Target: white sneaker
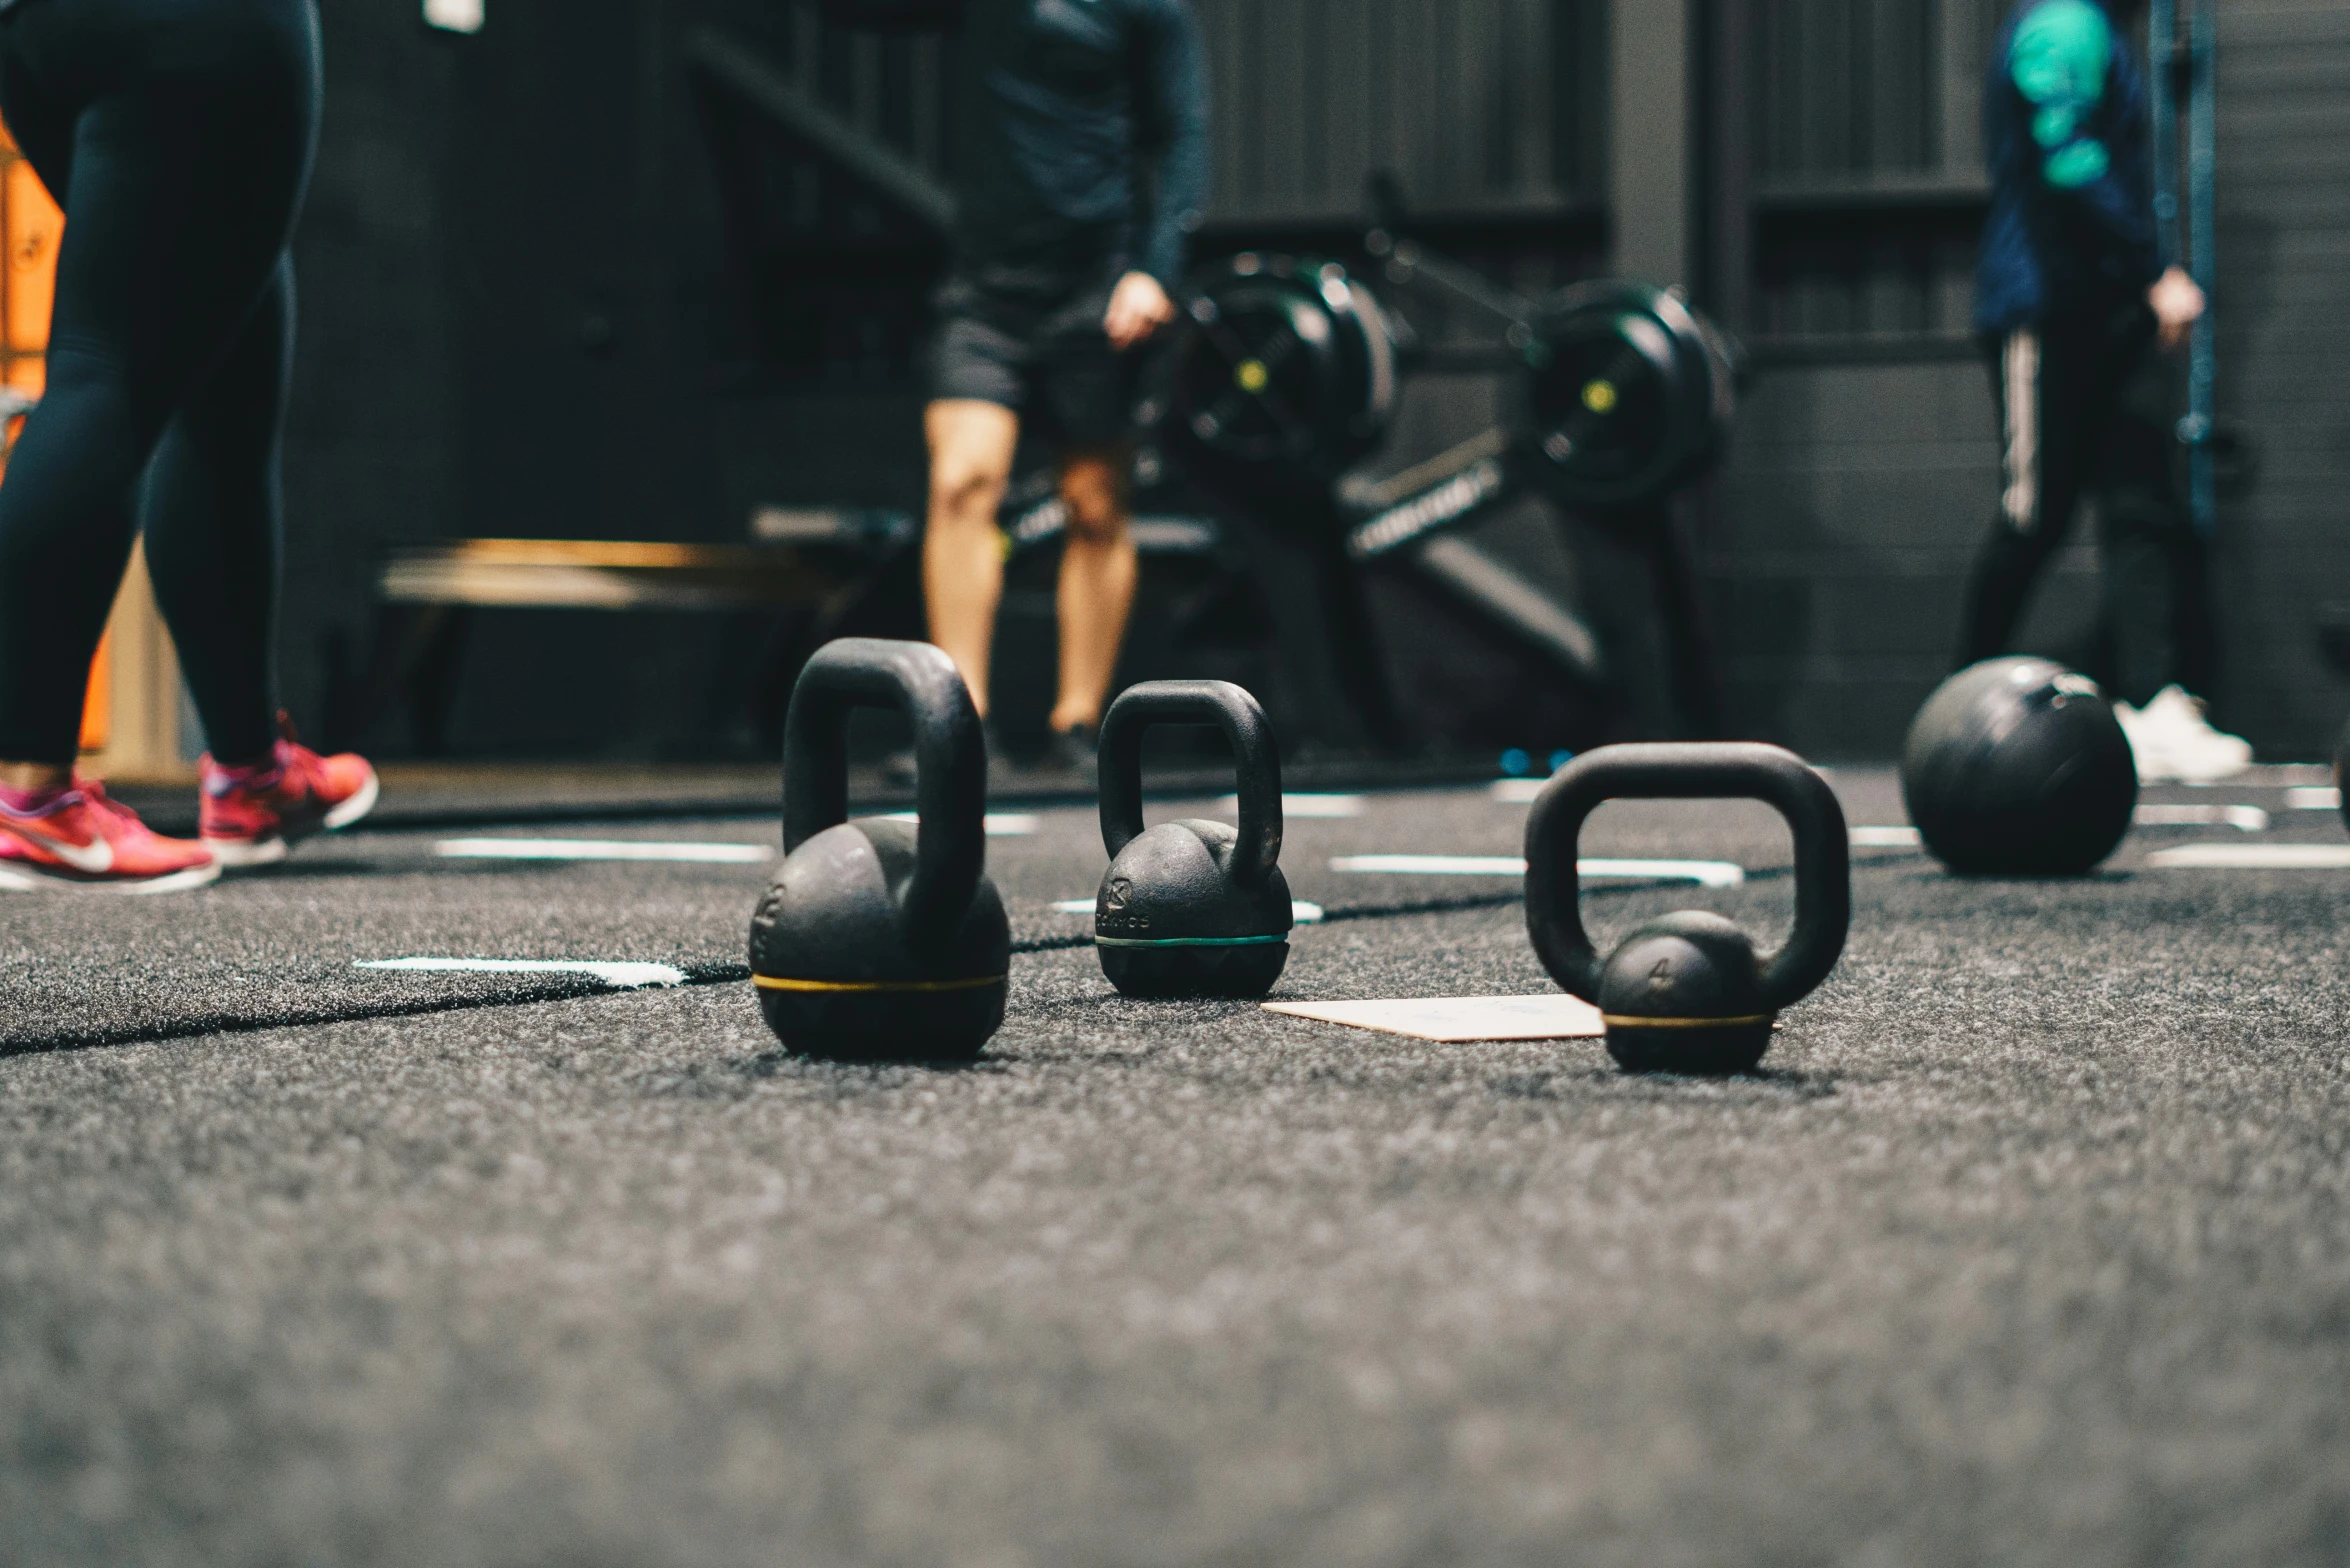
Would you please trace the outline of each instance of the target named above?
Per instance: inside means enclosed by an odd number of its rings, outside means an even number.
[[[2117,701],[2115,711],[2131,744],[2141,783],[2211,783],[2242,773],[2253,764],[2253,749],[2244,739],[2216,731],[2205,717],[2203,703],[2175,684],[2165,688],[2141,710]]]

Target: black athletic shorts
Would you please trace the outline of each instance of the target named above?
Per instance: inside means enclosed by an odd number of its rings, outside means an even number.
[[[939,400],[975,400],[997,404],[1018,413],[1032,432],[1063,448],[1092,449],[1119,446],[1131,439],[1139,352],[1117,353],[1102,326],[1116,282],[1129,268],[1121,261],[1075,274],[1031,267],[960,265],[938,295],[939,328],[931,368],[931,396]]]

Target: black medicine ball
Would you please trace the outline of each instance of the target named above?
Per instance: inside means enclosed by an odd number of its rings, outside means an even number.
[[[2093,681],[2043,659],[2005,658],[1978,664],[1952,677],[1925,703],[1911,729],[1901,765],[1905,802],[1928,848],[1954,872],[1967,875],[2080,875],[2110,857],[2130,828],[2139,790],[2132,751],[2111,706]]]

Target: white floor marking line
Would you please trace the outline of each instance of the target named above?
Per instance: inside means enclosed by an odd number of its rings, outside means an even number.
[[[776,849],[767,845],[715,842],[665,842],[499,838],[474,838],[443,840],[435,847],[438,857],[452,859],[579,862],[654,862],[720,864],[756,864],[772,859]]]
[[[1506,804],[1530,805],[1550,782],[1549,778],[1503,778],[1494,781],[1489,788],[1490,795],[1495,801]],[[1832,778],[1836,770],[1815,765],[1813,770]]]
[[[1329,864],[1334,873],[1445,876],[1524,876],[1526,861],[1512,857],[1453,856],[1389,854],[1334,857]],[[1690,860],[1588,859],[1578,862],[1579,875],[1588,880],[1645,880],[1686,881],[1709,887],[1734,887],[1744,884],[1745,872],[1734,863]]]
[[[1923,842],[1920,830],[1911,826],[1862,826],[1850,828],[1850,842],[1853,847],[1874,848],[1919,847]]]
[[[2333,783],[2334,771],[2330,764],[2286,764],[2282,765],[2256,765],[2220,779],[2184,779],[2164,782],[2192,789],[2280,789],[2291,787],[2318,786]]]
[[[1586,859],[1578,863],[1579,876],[1587,880],[1662,880],[1687,881],[1706,887],[1722,888],[1742,886],[1746,880],[1746,872],[1735,863],[1686,860]]]
[[[1292,912],[1294,923],[1302,925],[1321,923],[1327,916],[1323,906],[1304,900],[1293,899]],[[1091,916],[1097,912],[1097,900],[1092,898],[1057,901],[1052,907],[1059,914]]]
[[[2244,787],[2293,787],[2326,786],[2336,782],[2332,764],[2256,766],[2226,783]]]
[[[537,961],[422,957],[360,962],[355,966],[367,970],[424,973],[548,974],[582,974],[619,989],[683,986],[690,977],[676,967],[650,963]]]
[[[2350,844],[2196,844],[2160,851],[2148,856],[2148,866],[2161,869],[2279,869],[2350,870]]]
[[[1745,871],[1734,863],[1687,860],[1588,859],[1578,862],[1579,875],[1586,880],[1662,880],[1687,881],[1703,886],[1721,888],[1742,886],[1746,879]]]
[[[1322,1003],[1265,1003],[1264,1011],[1358,1028],[1393,1033],[1443,1043],[1602,1037],[1606,1031],[1599,1009],[1570,995],[1551,993],[1519,997],[1454,998]]]
[[[1037,815],[1023,814],[1000,814],[990,813],[984,819],[986,835],[990,837],[1028,837],[1037,834],[1041,826],[1041,820]],[[919,820],[915,812],[889,814],[879,820],[883,820],[912,823]]]
[[[2245,832],[2266,832],[2272,823],[2269,813],[2262,808],[2246,805],[2209,806],[2149,804],[2136,807],[2133,824],[2140,827],[2179,826],[2231,826]]]
[[[1284,818],[1311,819],[1351,819],[1361,817],[1367,808],[1366,796],[1358,795],[1318,793],[1286,794],[1282,797]],[[1229,820],[1238,812],[1238,796],[1226,796],[1216,804],[1218,812]]]
[[[2296,787],[2286,790],[2286,807],[2293,810],[2334,811],[2342,808],[2342,791],[2335,787]]]
[[[1330,869],[1338,873],[1449,876],[1524,876],[1527,862],[1520,858],[1496,857],[1387,854],[1334,857],[1329,863]]]

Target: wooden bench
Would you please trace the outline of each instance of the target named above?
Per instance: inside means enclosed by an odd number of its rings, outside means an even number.
[[[601,612],[798,612],[807,622],[790,641],[805,648],[829,639],[910,557],[919,532],[912,517],[899,511],[841,509],[762,513],[762,542],[736,545],[484,538],[397,547],[386,553],[375,579],[375,623],[364,673],[336,704],[335,739],[356,744],[393,708],[406,710],[413,747],[428,756],[442,749],[463,669],[464,631],[477,613],[523,609]]]
[[[355,686],[337,696],[331,739],[342,744],[362,744],[378,719],[404,708],[414,748],[428,756],[441,750],[462,675],[465,628],[480,613],[521,609],[603,612],[790,612],[803,618],[780,648],[759,700],[779,707],[783,667],[829,639],[885,591],[919,592],[910,574],[921,531],[911,514],[885,509],[768,507],[753,516],[754,544],[719,544],[478,538],[396,547],[384,556],[375,580],[375,624],[365,668]],[[1032,484],[1016,489],[1004,517],[1007,554],[1016,559],[1054,544],[1065,531],[1065,515],[1047,488]],[[1193,517],[1143,517],[1133,525],[1138,548],[1145,556],[1207,558],[1221,550],[1221,532],[1213,522]]]

